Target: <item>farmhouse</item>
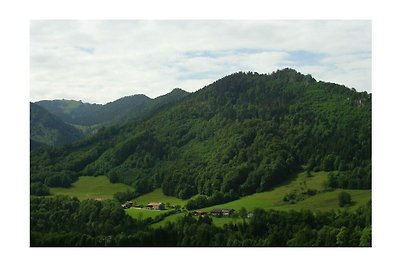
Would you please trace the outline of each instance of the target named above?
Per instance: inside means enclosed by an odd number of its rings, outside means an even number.
[[[147,209],[158,210],[163,210],[164,208],[164,204],[160,202],[153,202],[149,203],[146,207]]]
[[[234,211],[234,209],[214,209],[209,213],[213,216],[221,217],[222,216],[230,216]]]

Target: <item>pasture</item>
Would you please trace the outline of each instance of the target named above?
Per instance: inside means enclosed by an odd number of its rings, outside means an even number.
[[[312,173],[312,177],[308,177],[306,173],[302,172],[288,182],[277,187],[270,191],[252,194],[231,202],[200,209],[210,211],[214,208],[231,208],[238,211],[244,206],[249,212],[257,208],[281,210],[282,211],[308,209],[314,211],[328,211],[332,209],[345,209],[338,206],[338,194],[342,191],[348,192],[352,198],[352,203],[347,209],[351,211],[367,203],[371,198],[371,190],[345,190],[339,189],[332,191],[324,191],[328,175],[326,172],[322,172]],[[90,199],[112,199],[114,193],[126,191],[127,189],[134,190],[133,187],[118,183],[113,184],[104,176],[93,177],[89,176],[82,176],[69,188],[50,188],[51,195],[63,195],[76,196],[79,200]],[[165,196],[160,188],[151,192],[133,199],[133,202],[144,206],[151,202],[159,202],[168,203],[172,206],[179,206],[184,207],[188,200],[184,200],[170,196]],[[153,210],[129,208],[125,210],[126,214],[134,218],[139,219],[154,218],[159,215],[169,211],[170,210]],[[284,196],[289,193],[295,191],[303,191],[309,189],[317,190],[317,193],[293,204],[283,201]],[[224,217],[220,218],[212,217],[214,224],[221,227],[225,224],[231,222],[241,221],[241,218]],[[158,227],[174,221],[178,218],[184,216],[185,212],[168,216],[161,221],[152,225],[152,227]]]
[[[175,222],[178,218],[183,217],[183,216],[188,213],[177,213],[179,214],[175,214],[168,216],[161,221],[151,225],[151,227],[156,228],[165,226],[168,222]]]
[[[282,211],[307,209],[313,211],[325,211],[343,209],[347,209],[352,211],[365,204],[371,200],[371,190],[363,190],[337,189],[333,191],[324,191],[328,176],[328,172],[322,172],[312,173],[312,177],[308,177],[306,173],[302,172],[285,184],[277,187],[270,191],[258,193],[243,197],[235,201],[200,209],[210,211],[215,208],[231,208],[238,211],[244,206],[249,212],[257,208],[280,210]],[[306,197],[306,198],[293,204],[283,201],[284,196],[289,193],[295,191],[301,191],[307,189],[313,189],[317,191],[315,195]],[[338,202],[338,194],[342,191],[346,191],[352,196],[352,204],[348,207],[344,208],[340,208]],[[212,217],[214,224],[221,227],[225,224],[243,220],[240,218],[222,217],[220,218]],[[153,225],[153,227],[157,227],[165,225],[169,221],[174,221],[178,218],[183,216],[184,213],[170,215],[163,220]]]
[[[307,177],[306,172],[301,172],[293,180],[281,186],[274,188],[273,190],[254,194],[246,196],[234,201],[206,208],[204,210],[210,211],[214,208],[231,208],[237,211],[242,207],[244,207],[249,211],[257,208],[281,210],[294,210],[309,209],[313,211],[327,211],[333,209],[345,209],[338,206],[338,195],[340,191],[347,191],[352,197],[352,204],[349,208],[349,210],[353,210],[367,203],[371,198],[371,190],[354,190],[348,189],[344,190],[340,189],[328,192],[323,190],[326,183],[328,174],[324,172],[313,173],[311,177]],[[293,204],[284,201],[283,199],[285,195],[291,192],[304,190],[305,189],[312,189],[317,190],[317,194],[306,198]]]
[[[179,205],[182,207],[186,204],[187,200],[183,200],[175,197],[169,196],[164,195],[161,188],[158,188],[151,192],[138,197],[132,200],[135,202],[140,205],[146,205],[151,202],[157,202],[168,203],[175,206]]]
[[[97,199],[101,200],[106,199],[112,199],[115,192],[123,192],[129,189],[134,191],[134,188],[130,186],[120,183],[110,183],[109,179],[105,176],[99,176],[95,177],[91,176],[81,176],[71,187],[67,188],[50,188],[50,193],[53,195],[61,195],[76,196],[79,200],[92,199]]]

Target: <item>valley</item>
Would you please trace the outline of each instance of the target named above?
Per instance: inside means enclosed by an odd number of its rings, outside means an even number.
[[[245,208],[247,212],[251,212],[258,207],[267,210],[289,211],[292,210],[296,211],[307,210],[314,212],[325,212],[333,210],[341,210],[354,211],[363,206],[367,205],[371,198],[371,190],[344,189],[327,189],[328,176],[328,172],[317,172],[307,175],[307,172],[300,172],[285,183],[267,192],[257,193],[226,203],[200,209],[209,212],[214,209],[219,208],[227,208],[235,210],[236,215],[227,217],[212,217],[213,223],[221,228],[224,224],[240,222],[243,220],[236,214],[241,208]],[[189,200],[184,200],[174,197],[164,195],[160,188],[131,200],[133,203],[145,207],[148,203],[155,202],[160,202],[167,205],[167,209],[163,210],[150,210],[143,208],[136,208],[132,207],[125,210],[126,214],[136,219],[155,218],[172,210],[176,207],[182,211],[177,214],[172,214],[153,224],[152,227],[160,227],[165,226],[167,222],[174,222],[180,218],[194,211],[186,210],[186,205]],[[94,177],[87,177],[83,176],[69,188],[52,188],[50,191],[52,195],[67,195],[72,197],[76,197],[81,200],[88,199],[94,199],[101,200],[112,199],[114,193],[134,189],[123,184],[111,184],[106,176]],[[316,190],[315,194],[311,196],[307,196],[300,200],[291,203],[284,201],[284,197],[289,194],[295,192],[304,192],[308,190]],[[338,194],[342,191],[346,191],[351,195],[352,203],[346,207],[340,207],[338,203]]]
[[[142,95],[128,96],[102,106],[63,100],[38,102],[50,109],[42,114],[57,121],[57,134],[62,129],[85,131],[87,135],[70,142],[43,145],[34,140],[40,140],[40,134],[55,133],[54,129],[47,129],[45,124],[32,125],[30,129],[42,129],[31,142],[30,165],[31,199],[31,245],[43,246],[201,246],[371,246],[371,196],[372,192],[371,125],[372,95],[332,83],[315,80],[311,75],[304,75],[292,69],[283,69],[267,74],[238,72],[224,77],[191,94],[177,88],[167,95],[152,99]],[[37,114],[38,121],[43,121],[41,115]],[[194,211],[201,211],[199,215],[193,215]]]

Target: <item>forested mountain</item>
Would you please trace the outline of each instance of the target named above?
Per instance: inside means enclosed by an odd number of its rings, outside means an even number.
[[[35,102],[39,105],[61,118],[66,122],[73,124],[85,126],[102,125],[108,125],[127,122],[140,119],[150,114],[160,107],[177,101],[188,94],[188,93],[180,89],[174,89],[173,91],[163,96],[153,99],[141,94],[131,96],[127,96],[108,103],[104,105],[84,103],[80,101],[70,100],[46,100]]]
[[[303,75],[291,69],[283,69],[270,74],[246,73],[240,72],[225,77],[184,98],[175,104],[166,106],[145,120],[125,125],[105,128],[86,140],[59,148],[42,149],[31,153],[31,182],[43,183],[49,186],[67,186],[80,175],[107,175],[113,183],[117,181],[135,185],[137,192],[142,193],[161,186],[165,194],[185,198],[198,194],[207,195],[217,203],[252,193],[271,189],[300,169],[334,171],[329,182],[331,187],[354,188],[371,188],[371,94],[357,92],[344,86],[325,82],[318,82],[309,75]]]
[[[71,100],[67,100],[64,99],[60,100],[42,100],[34,103],[44,108],[64,121],[68,123],[74,124],[85,125],[86,119],[87,116],[91,116],[100,110],[102,105],[98,104],[85,103],[81,101]]]
[[[131,122],[143,119],[149,117],[154,113],[158,111],[161,108],[173,104],[178,101],[190,94],[189,93],[179,88],[175,88],[169,93],[150,100],[146,102],[133,112],[128,113],[120,119],[120,122]]]
[[[47,145],[57,145],[69,143],[77,140],[83,137],[83,134],[78,130],[72,126],[65,123],[60,119],[52,114],[43,108],[33,103],[30,103],[30,131],[31,147],[32,149],[40,147]]]

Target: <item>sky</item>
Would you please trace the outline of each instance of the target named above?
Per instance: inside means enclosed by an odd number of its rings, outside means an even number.
[[[47,99],[72,99],[92,103],[108,103],[126,95],[143,94],[153,98],[167,93],[178,87],[191,93],[229,74],[240,71],[251,71],[261,73],[269,73],[289,66],[304,74],[311,74],[315,79],[342,84],[360,91],[371,91],[371,22],[367,20],[306,20],[302,21],[290,20],[283,21],[265,20],[120,20],[99,21],[56,20],[32,20],[30,24],[30,100],[35,101]]]

